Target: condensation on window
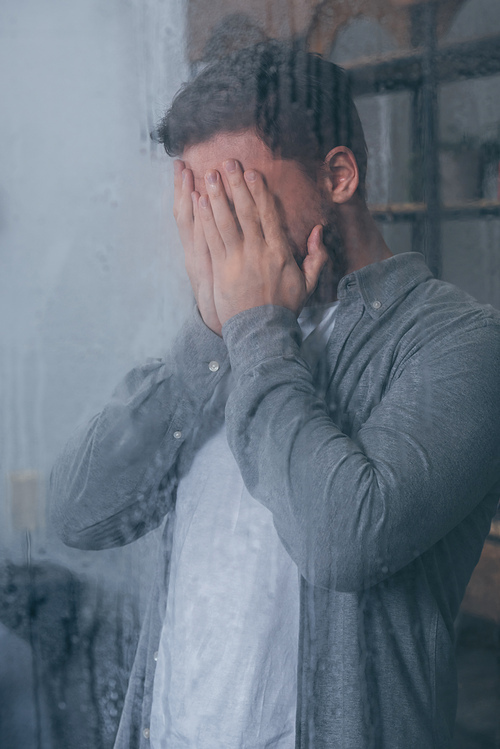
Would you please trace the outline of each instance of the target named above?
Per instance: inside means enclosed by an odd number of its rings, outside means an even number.
[[[484,303],[500,309],[500,6],[497,0],[443,0],[439,3],[392,0],[255,1],[223,0],[216,4],[192,0],[43,0],[4,0],[0,9],[0,161],[0,320],[0,744],[5,749],[113,748],[142,626],[149,620],[150,595],[158,575],[166,591],[165,554],[178,551],[179,541],[164,541],[163,524],[142,536],[143,519],[130,515],[138,527],[136,540],[97,550],[69,547],[57,535],[51,519],[50,470],[71,438],[107,406],[116,387],[133,368],[143,367],[152,388],[161,388],[161,367],[195,304],[173,213],[173,162],[153,134],[179,87],[221,57],[270,38],[293,41],[297,48],[313,51],[346,70],[368,143],[367,201],[377,226],[392,253],[422,252],[434,274]],[[453,749],[498,746],[500,520],[496,517],[453,627],[458,675],[458,706]],[[255,555],[275,531],[237,497],[231,517],[221,516],[199,559],[209,568],[224,537],[247,538],[246,521],[252,529],[251,553]],[[132,455],[138,434],[129,423],[108,442],[108,450],[129,440]],[[212,443],[191,495],[201,503],[207,462],[218,466]],[[178,648],[195,674],[197,654],[209,645],[188,641]],[[138,747],[150,740],[150,722],[134,727]],[[178,489],[165,478],[160,484],[158,506]],[[271,574],[290,550],[282,548],[266,559]],[[267,597],[286,605],[290,598],[276,583]],[[236,739],[228,749],[259,745],[253,735]],[[277,659],[271,676],[262,665],[262,702],[267,678],[276,687]],[[166,648],[153,656],[163,669],[174,657]],[[200,610],[210,617],[210,590],[201,592]],[[221,363],[215,354],[206,361],[206,369],[216,377]],[[183,423],[168,425],[174,441],[183,442]],[[234,651],[244,673],[252,670],[243,649]],[[178,519],[178,534],[188,531],[194,515]],[[179,469],[188,478],[197,458],[191,455]],[[279,624],[298,628],[298,608]],[[189,607],[182,588],[175,599],[180,612]],[[235,594],[248,582],[234,570]],[[180,633],[183,628],[170,609],[168,622]],[[232,629],[244,625],[228,620],[228,643]],[[204,737],[202,722],[189,729]],[[285,662],[289,654],[284,645],[277,653]],[[292,733],[280,747],[296,745]],[[156,727],[156,749],[165,746]],[[209,439],[199,429],[193,442]],[[362,642],[368,661],[372,642]],[[224,492],[225,474],[221,466],[220,491]],[[223,421],[223,408],[216,409],[214,418]],[[237,566],[240,550],[228,557]]]

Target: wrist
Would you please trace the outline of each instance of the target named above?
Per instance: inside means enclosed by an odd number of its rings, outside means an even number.
[[[201,319],[204,324],[208,329],[222,339],[222,326],[216,314],[212,314],[202,311],[199,306],[197,306],[198,312]]]
[[[223,338],[228,350],[232,369],[237,377],[266,359],[283,358],[294,358],[300,355],[300,347],[302,339],[302,334],[295,314],[287,308],[277,305],[263,305],[240,312],[226,321],[223,326]]]

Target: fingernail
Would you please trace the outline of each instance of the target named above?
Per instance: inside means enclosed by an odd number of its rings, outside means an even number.
[[[217,182],[218,177],[217,176],[217,172],[215,171],[210,171],[206,173],[205,178],[208,183],[214,186]]]
[[[208,207],[208,198],[206,195],[202,195],[199,199],[199,203],[203,209]]]
[[[256,172],[252,170],[248,171],[247,170],[244,174],[246,180],[249,181],[255,181],[256,177]]]
[[[186,170],[183,170],[182,173],[182,183],[184,183],[186,178]]]
[[[232,173],[236,171],[236,163],[234,159],[230,159],[225,162],[225,168],[227,172]]]

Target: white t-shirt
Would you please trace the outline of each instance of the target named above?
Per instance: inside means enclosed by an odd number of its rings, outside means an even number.
[[[296,681],[299,619],[299,579],[297,567],[284,549],[274,527],[271,513],[247,492],[237,465],[228,445],[223,423],[202,444],[178,486],[166,613],[161,636],[154,683],[150,733],[151,749],[292,749],[295,745]],[[303,354],[314,369],[333,329],[337,302],[323,307],[305,308],[299,319],[303,334]],[[208,408],[220,410],[226,400],[229,382],[219,386]]]

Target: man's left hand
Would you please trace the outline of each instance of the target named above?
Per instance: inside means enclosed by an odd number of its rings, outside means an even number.
[[[214,280],[214,301],[221,325],[239,312],[262,305],[280,305],[298,314],[316,287],[319,277],[328,257],[322,242],[322,225],[313,228],[307,243],[307,254],[300,269],[293,255],[282,226],[274,199],[258,172],[251,170],[244,172],[236,161],[230,158],[224,165],[226,177],[230,186],[237,220],[232,212],[220,174],[214,170],[207,172],[205,179],[208,197],[203,195],[198,198],[199,214],[211,256]]]

